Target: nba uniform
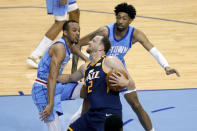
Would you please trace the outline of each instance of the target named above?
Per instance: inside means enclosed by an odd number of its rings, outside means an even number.
[[[67,4],[63,5],[59,2],[62,0],[46,0],[46,2],[47,10],[48,14],[59,15],[64,15],[71,11],[72,11],[78,8],[77,3],[76,5],[76,0],[68,0]]]
[[[67,46],[66,41],[62,36],[62,38],[58,40],[54,43],[47,49],[40,62],[38,68],[37,73],[37,77],[33,85],[32,90],[32,96],[33,100],[39,111],[41,113],[48,104],[47,85],[47,76],[49,73],[49,67],[51,59],[51,57],[48,52],[50,48],[53,44],[60,43],[61,43],[65,46],[66,50],[66,53],[65,58],[61,64],[60,71],[59,69],[59,74],[62,74],[63,69],[66,65],[70,59],[70,50]],[[68,84],[57,83],[56,86],[54,100],[54,106],[53,111],[48,119],[49,120],[53,120],[56,112],[58,115],[62,115],[63,114],[61,106],[61,101],[63,100],[67,100],[72,98],[72,94],[77,86],[77,89],[80,84],[76,82],[74,83],[66,83]]]
[[[111,24],[106,26],[108,30],[108,37],[111,43],[111,47],[109,51],[108,51],[106,55],[109,55],[118,57],[122,62],[124,66],[126,66],[125,63],[124,57],[128,51],[132,46],[132,39],[133,35],[134,27],[130,26],[129,27],[127,32],[123,38],[119,40],[118,41],[115,37],[115,27],[116,23]]]
[[[116,114],[122,117],[122,106],[120,100],[119,93],[117,92],[113,92],[108,89],[106,83],[106,78],[107,72],[105,72],[103,67],[104,65],[104,61],[106,56],[102,56],[95,64],[89,64],[86,69],[85,74],[85,79],[86,87],[87,97],[90,103],[90,107],[91,107],[89,111],[83,115],[68,127],[68,131],[104,131],[104,123],[106,116],[108,116],[112,114]]]

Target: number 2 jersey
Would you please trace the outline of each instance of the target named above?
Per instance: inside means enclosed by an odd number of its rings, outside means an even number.
[[[99,59],[98,59],[96,63],[87,65],[85,72],[85,81],[86,85],[87,97],[89,101],[91,106],[91,110],[107,110],[107,112],[118,114],[122,114],[122,106],[120,101],[119,92],[114,92],[110,91],[107,87],[106,81],[106,77],[107,73],[104,70],[104,61],[106,56],[103,56]]]

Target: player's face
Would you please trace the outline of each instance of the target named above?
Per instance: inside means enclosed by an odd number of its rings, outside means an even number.
[[[95,36],[90,42],[89,40],[89,45],[86,51],[87,51],[87,53],[95,52],[100,49],[100,44],[103,37],[104,36],[97,36],[99,35]]]
[[[132,20],[127,13],[123,12],[119,12],[117,16],[116,17],[116,21],[117,25],[116,23],[116,29],[121,32],[127,29],[129,25],[132,21]]]
[[[80,36],[80,28],[78,23],[72,22],[70,24],[69,22],[68,36],[72,44],[73,43],[78,43]]]

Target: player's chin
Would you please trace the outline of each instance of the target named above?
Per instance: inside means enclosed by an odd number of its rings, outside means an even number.
[[[79,41],[80,40],[74,40],[71,42],[77,44]]]
[[[116,29],[120,32],[124,31],[126,29],[123,27],[119,27]]]
[[[91,52],[92,51],[88,48],[87,47],[86,51],[89,55]]]

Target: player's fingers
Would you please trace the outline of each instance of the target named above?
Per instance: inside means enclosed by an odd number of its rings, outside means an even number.
[[[44,115],[40,118],[41,120],[42,121],[48,118],[48,115],[46,114]]]
[[[114,83],[118,83],[117,82],[116,80],[109,79],[110,84]]]
[[[176,69],[175,72],[178,77],[180,77],[180,75],[178,71]]]
[[[47,114],[44,114],[40,116],[41,121],[45,116]]]
[[[117,76],[122,76],[122,73],[118,71],[117,74]]]
[[[110,83],[110,86],[118,86],[118,84],[116,83]]]
[[[116,73],[112,73],[113,76],[117,78],[120,76]]]
[[[116,80],[118,78],[116,76],[112,75],[108,77],[112,80]]]

